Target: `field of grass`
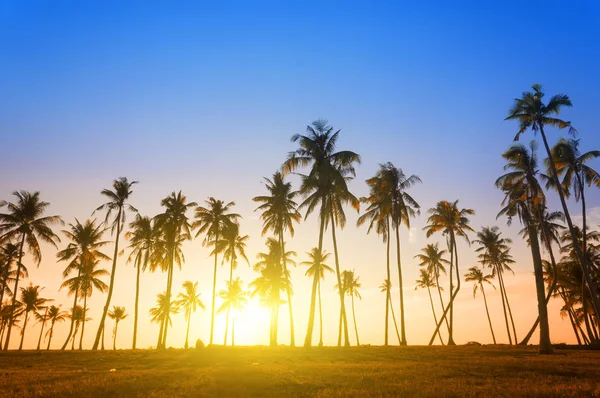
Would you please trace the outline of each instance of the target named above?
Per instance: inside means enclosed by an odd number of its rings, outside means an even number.
[[[534,347],[482,346],[459,346],[455,347],[382,347],[293,349],[282,347],[273,349],[265,347],[212,347],[199,350],[72,352],[0,352],[0,397],[45,396],[136,396],[151,397],[196,396],[380,396],[388,395],[429,396],[600,396],[600,351],[558,350],[554,356],[538,356]]]

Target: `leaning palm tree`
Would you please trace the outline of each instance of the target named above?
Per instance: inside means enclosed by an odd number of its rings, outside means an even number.
[[[127,262],[132,262],[136,268],[136,285],[135,296],[134,315],[133,338],[132,349],[136,349],[138,320],[140,282],[140,274],[150,267],[151,271],[155,269],[157,264],[155,252],[156,247],[160,238],[160,230],[151,218],[142,216],[137,214],[135,220],[130,223],[130,231],[124,235],[130,242],[129,247],[131,251]]]
[[[206,309],[200,298],[200,294],[198,291],[198,282],[193,283],[190,281],[185,281],[182,285],[184,291],[179,293],[175,302],[176,306],[184,309],[184,313],[187,324],[184,348],[188,349],[188,341],[191,318],[192,314],[196,312],[198,308]]]
[[[362,299],[359,290],[362,286],[359,281],[360,277],[356,276],[354,271],[345,270],[343,273],[343,282],[345,294],[351,297],[351,301],[352,313],[353,320],[357,343],[357,346],[360,346],[359,337],[356,319],[355,312],[354,298]]]
[[[124,307],[117,306],[113,306],[112,310],[108,312],[108,316],[115,321],[115,323],[113,331],[113,350],[116,350],[116,342],[119,322],[124,319],[128,316]]]
[[[63,272],[63,278],[67,279],[72,272],[78,273],[74,280],[79,280],[83,267],[101,260],[111,260],[108,256],[101,252],[101,249],[110,242],[102,240],[106,228],[101,225],[97,225],[95,220],[89,219],[82,223],[75,219],[75,223],[68,225],[70,229],[61,231],[68,238],[69,242],[66,248],[57,253],[58,260],[69,262]],[[75,319],[71,317],[69,331],[61,350],[64,350],[71,338],[74,328]],[[74,294],[73,306],[74,308],[80,298],[79,291],[80,284],[76,282],[74,291],[69,291],[69,295]]]
[[[211,244],[215,245],[218,242],[226,228],[235,223],[242,217],[238,214],[234,213],[229,213],[230,209],[236,204],[233,202],[226,203],[211,197],[206,201],[207,207],[198,206],[195,211],[196,220],[193,225],[193,228],[198,228],[196,237],[205,233],[205,238],[203,242],[204,247]],[[210,335],[209,344],[213,344],[215,306],[217,271],[218,253],[215,249],[214,254],[213,287],[212,291],[211,320]]]
[[[483,271],[479,267],[475,266],[468,269],[469,273],[465,274],[465,282],[474,282],[473,290],[473,294],[474,298],[479,288],[481,290],[484,300],[485,307],[488,321],[494,344],[496,344],[496,341],[493,329],[486,298],[484,287],[484,283],[488,284],[495,288],[491,281],[494,278],[493,274],[484,275]]]
[[[46,307],[46,303],[50,300],[40,297],[40,292],[43,288],[38,285],[34,286],[31,284],[24,288],[20,288],[21,292],[21,302],[23,306],[24,316],[23,326],[21,332],[21,339],[19,347],[19,351],[22,350],[24,340],[25,332],[27,327],[30,311],[35,313]]]
[[[420,278],[416,282],[415,291],[419,288],[427,289],[429,295],[431,307],[434,319],[435,324],[437,325],[437,316],[435,310],[435,306],[434,306],[431,292],[431,288],[436,288],[437,286],[433,272],[432,272],[427,269],[421,268],[420,271]],[[440,331],[438,329],[438,336],[441,344],[443,345],[443,342]]]
[[[46,333],[46,335],[48,338],[47,350],[51,349],[50,348],[54,330],[54,327],[57,322],[60,323],[65,321],[69,316],[69,312],[61,310],[61,305],[57,306],[53,305],[48,308],[47,316],[47,320],[50,321],[50,327]]]
[[[50,203],[40,200],[39,192],[32,193],[24,191],[17,191],[12,194],[17,198],[16,203],[10,202],[3,203],[8,209],[7,213],[0,213],[0,243],[10,241],[18,241],[19,246],[18,253],[17,270],[13,292],[10,318],[7,325],[6,337],[4,343],[4,350],[8,349],[14,318],[14,311],[17,298],[18,285],[21,274],[25,243],[35,262],[39,267],[42,257],[39,240],[48,243],[56,248],[56,242],[60,241],[59,237],[51,230],[50,225],[62,222],[59,216],[43,216]]]
[[[249,236],[247,235],[241,236],[239,232],[239,224],[230,224],[223,232],[223,238],[215,243],[215,252],[223,252],[223,262],[228,261],[230,262],[229,282],[233,281],[233,271],[237,268],[238,262],[238,256],[245,260],[248,265],[250,265],[249,261],[245,253],[245,250]],[[226,315],[226,319],[224,343],[226,345],[228,335],[230,315],[230,311],[228,308]]]
[[[125,177],[121,177],[113,181],[113,190],[107,189],[102,190],[100,194],[107,198],[108,202],[98,207],[95,211],[106,210],[105,224],[111,223],[111,233],[115,235],[115,244],[110,275],[110,281],[108,287],[108,293],[106,301],[100,321],[99,326],[92,349],[96,350],[103,335],[105,321],[111,302],[116,274],[117,258],[119,250],[119,240],[122,230],[122,228],[125,223],[127,210],[132,212],[137,213],[137,209],[126,203],[132,193],[132,187],[138,181],[130,181]],[[116,213],[115,217],[111,220],[111,216]]]
[[[283,174],[292,173],[303,167],[311,167],[307,175],[300,175],[302,182],[299,192],[306,198],[299,208],[306,208],[306,217],[319,207],[319,220],[320,224],[318,245],[317,249],[319,253],[323,251],[323,237],[326,226],[331,222],[336,268],[337,283],[341,287],[341,278],[335,233],[336,224],[344,227],[346,219],[343,209],[343,204],[350,204],[358,211],[359,203],[357,198],[348,191],[347,182],[355,176],[354,164],[360,163],[360,155],[350,151],[343,151],[335,152],[340,130],[334,132],[333,127],[328,125],[326,120],[317,120],[307,127],[307,135],[295,134],[292,138],[292,142],[298,142],[300,147],[289,154],[282,168]],[[319,281],[315,273],[310,304],[308,325],[304,345],[309,348],[312,344],[316,298],[316,287]],[[343,292],[339,291],[344,331],[344,345],[349,346],[348,332]]]
[[[12,291],[9,284],[14,283],[18,271],[17,260],[19,257],[19,245],[10,242],[0,246],[0,307],[1,309],[5,294],[8,296],[12,296]],[[21,263],[20,278],[28,277],[27,268]],[[0,345],[0,349],[2,349],[1,344]]]
[[[458,254],[456,238],[461,236],[470,244],[467,233],[473,231],[469,224],[470,222],[468,216],[475,214],[474,210],[470,209],[458,209],[458,199],[454,202],[442,201],[437,203],[436,207],[429,209],[428,225],[425,226],[426,236],[429,237],[437,232],[441,232],[447,237],[448,249],[450,253],[450,300],[447,307],[445,308],[429,343],[432,344],[438,331],[448,312],[450,312],[448,345],[455,345],[453,337],[453,315],[454,301],[460,289],[460,280]],[[453,270],[456,269],[456,289],[454,289]]]
[[[393,306],[391,303],[391,293],[392,285],[391,280],[387,279],[383,281],[383,282],[379,287],[381,292],[385,293],[386,295],[386,299],[389,303],[388,304],[391,311],[392,317],[393,322],[398,340],[398,341],[400,345],[401,340],[400,335],[397,324],[394,311]]]
[[[253,198],[253,201],[261,203],[255,211],[262,211],[261,218],[263,222],[262,236],[272,231],[278,238],[281,246],[282,253],[285,253],[285,234],[288,230],[292,238],[295,232],[294,227],[294,222],[299,223],[301,219],[301,214],[297,211],[298,206],[294,199],[299,192],[293,191],[291,183],[285,181],[283,175],[279,171],[274,173],[272,179],[264,178],[265,184],[269,194],[268,196],[258,196]],[[291,295],[291,290],[286,291],[290,323],[290,346],[295,347],[295,334]],[[287,261],[283,256],[282,261],[285,275],[288,275]]]
[[[570,122],[557,118],[562,108],[572,106],[571,101],[567,95],[561,94],[554,95],[547,103],[543,102],[544,93],[540,84],[534,84],[531,92],[524,92],[520,98],[516,98],[505,120],[517,120],[519,124],[519,129],[515,137],[515,141],[530,128],[535,133],[540,133],[548,157],[549,177],[555,187],[560,186],[559,176],[545,132],[545,127],[555,127],[559,129],[568,128],[571,133],[576,132]],[[596,313],[600,313],[600,298],[597,287],[592,275],[592,267],[586,263],[584,251],[580,247],[576,247],[575,252],[581,265],[584,278],[592,298],[592,304]],[[565,195],[562,189],[558,189],[559,197],[571,236],[575,237],[575,230],[566,201]]]
[[[323,337],[321,294],[321,280],[323,280],[325,276],[325,271],[334,272],[332,268],[325,263],[328,259],[330,255],[329,253],[321,251],[317,248],[313,248],[311,251],[306,253],[309,257],[309,261],[302,262],[301,264],[309,267],[306,272],[306,276],[311,277],[319,282],[315,285],[313,282],[313,290],[312,294],[314,295],[318,294],[319,320],[319,340],[318,347],[323,345],[322,335]],[[318,289],[318,292],[314,291]]]
[[[239,277],[237,277],[230,281],[226,281],[226,289],[220,291],[219,296],[223,301],[220,307],[218,308],[217,313],[221,313],[224,311],[230,312],[230,310],[241,311],[247,304],[247,293],[243,289],[243,284]],[[235,316],[232,320],[232,331],[231,336],[232,342],[232,346],[235,346]]]
[[[81,305],[76,305],[75,307],[71,308],[71,312],[70,317],[74,319],[75,327],[71,341],[72,342],[71,346],[71,350],[75,350],[75,340],[80,326],[82,322],[91,320],[91,318],[84,318],[84,313],[88,309],[84,309]]]

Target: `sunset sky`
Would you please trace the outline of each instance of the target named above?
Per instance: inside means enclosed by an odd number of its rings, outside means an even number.
[[[390,161],[409,174],[417,174],[424,182],[409,191],[424,210],[401,235],[408,344],[426,344],[435,328],[426,290],[414,290],[419,268],[413,256],[440,237],[425,238],[426,211],[440,200],[460,200],[459,205],[474,209],[472,228],[495,225],[514,241],[515,275],[505,276],[519,339],[527,333],[537,314],[532,264],[527,246],[517,235],[520,225],[507,226],[504,218],[496,220],[503,196],[493,183],[503,172],[501,153],[511,144],[518,125],[504,120],[513,100],[534,83],[542,83],[548,94],[567,93],[575,105],[560,115],[578,128],[582,151],[600,149],[597,118],[600,60],[600,6],[595,2],[530,1],[486,2],[473,1],[405,2],[234,2],[0,1],[0,139],[0,199],[11,200],[14,190],[41,191],[42,199],[51,203],[49,214],[60,214],[66,223],[85,220],[104,201],[99,192],[120,175],[138,181],[130,201],[145,216],[160,213],[160,199],[180,189],[191,201],[202,202],[209,197],[236,202],[235,211],[242,215],[241,232],[250,236],[247,254],[253,265],[257,252],[266,250],[252,197],[266,193],[261,178],[272,175],[296,146],[289,138],[315,119],[325,118],[341,132],[338,149],[352,149],[363,157],[350,190],[358,197],[369,193],[364,181],[375,173],[379,163]],[[348,226],[338,234],[341,268],[355,270],[360,277],[362,300],[355,304],[361,344],[383,344],[385,297],[378,288],[385,277],[385,246],[377,236],[355,226],[357,214],[348,208]],[[199,281],[206,310],[193,314],[190,339],[208,341],[213,262],[199,238],[185,245],[186,264],[175,272],[174,287],[176,294],[184,280]],[[464,283],[455,305],[456,343],[471,341],[492,342],[481,295],[473,299],[471,283]],[[125,306],[130,316],[119,325],[118,348],[130,348],[136,272],[124,255],[119,259],[113,305]],[[56,264],[56,250],[46,245],[39,270],[26,258],[32,283],[45,286],[44,295],[69,308],[73,299],[59,289],[64,263]],[[151,324],[148,312],[166,283],[166,274],[144,274],[141,291],[139,348],[157,344],[158,324]],[[254,299],[236,323],[236,344],[268,344],[268,311]],[[301,265],[292,271],[297,344],[305,337],[311,283]],[[339,301],[334,290],[335,276],[330,274],[323,283],[325,344],[336,344]],[[319,237],[316,216],[312,214],[287,244],[302,262]],[[552,342],[575,342],[571,325],[559,317],[560,299],[549,305]],[[498,342],[507,342],[499,292],[486,290]],[[86,328],[85,347],[91,346],[106,296],[96,292],[88,301],[92,320]],[[183,313],[176,315],[166,344],[181,347],[186,333]],[[600,225],[600,194],[592,188],[587,195],[590,227]],[[474,249],[461,240],[459,248],[461,276],[477,262]],[[288,344],[288,313],[281,307],[279,343]],[[257,276],[245,263],[235,272],[247,285]],[[60,347],[69,328],[67,323],[57,327],[52,345]],[[36,347],[39,326],[27,330],[26,346]],[[222,343],[225,317],[217,316],[215,342]],[[392,262],[395,311],[399,313],[396,266]],[[224,288],[227,267],[219,267],[218,289]],[[579,204],[569,202],[576,221],[581,215]],[[563,134],[550,129],[548,136],[552,144]],[[559,210],[559,201],[550,193],[550,208]],[[326,234],[325,249],[332,252],[331,233]],[[527,144],[534,136],[528,131],[521,141]],[[390,327],[390,343],[396,344],[395,334]],[[107,342],[113,321],[107,320]],[[10,347],[18,345],[19,339],[13,336]],[[104,252],[112,255],[112,244]]]

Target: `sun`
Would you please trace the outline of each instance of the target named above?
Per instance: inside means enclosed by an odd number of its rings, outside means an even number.
[[[260,304],[260,300],[256,297],[249,299],[246,307],[241,312],[233,311],[232,316],[234,324],[235,340],[235,345],[268,345],[269,341],[268,330],[269,332],[270,314],[268,309]],[[227,343],[230,344],[231,340]]]

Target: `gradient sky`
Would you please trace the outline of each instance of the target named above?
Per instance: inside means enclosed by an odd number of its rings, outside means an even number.
[[[421,2],[172,2],[60,1],[26,2],[0,0],[0,138],[0,198],[8,200],[15,189],[38,190],[65,221],[84,220],[103,202],[99,192],[120,175],[140,181],[130,201],[146,216],[160,212],[159,200],[180,188],[191,200],[201,202],[209,196],[236,201],[236,210],[244,216],[240,229],[251,237],[247,255],[252,260],[265,246],[252,197],[265,193],[260,178],[271,175],[296,146],[288,139],[318,117],[343,130],[338,147],[359,152],[363,161],[350,187],[358,197],[368,193],[364,180],[375,173],[378,163],[391,161],[407,173],[420,175],[424,183],[410,191],[425,211],[439,200],[460,200],[460,205],[476,209],[472,227],[499,225],[506,236],[514,238],[515,274],[505,278],[519,337],[524,335],[537,315],[529,250],[516,234],[520,226],[507,227],[504,219],[495,220],[503,195],[493,185],[504,164],[500,154],[511,144],[517,125],[503,120],[514,98],[539,81],[549,94],[567,92],[575,105],[561,114],[579,130],[582,150],[600,149],[596,111],[600,64],[600,6],[595,1]],[[378,288],[385,276],[385,251],[379,238],[353,226],[357,216],[351,213],[347,229],[338,234],[342,269],[354,269],[361,278],[363,300],[356,303],[361,343],[382,344],[385,299]],[[428,242],[422,230],[427,217],[422,213],[402,235],[408,343],[426,344],[434,327],[426,291],[413,291],[419,268],[413,257]],[[471,284],[464,284],[456,304],[456,342],[491,341],[480,295],[473,299]],[[198,239],[185,245],[186,265],[175,273],[174,290],[185,280],[199,281],[204,301],[209,307],[213,265],[207,251]],[[125,306],[130,315],[120,326],[118,346],[127,347],[131,341],[135,272],[122,256],[119,261],[113,304]],[[58,290],[63,264],[55,264],[55,250],[45,245],[40,269],[30,266],[32,282],[45,286],[44,294],[69,308],[72,300]],[[145,315],[166,283],[164,274],[143,276],[139,347],[155,345],[158,329]],[[236,341],[240,344],[268,344],[268,315],[254,300],[248,312],[239,317]],[[306,329],[310,284],[300,267],[292,271],[297,338],[301,342]],[[332,274],[323,284],[326,344],[335,344],[338,306]],[[312,215],[288,244],[304,262],[306,251],[317,244],[317,225]],[[574,342],[571,326],[558,315],[561,302],[550,304],[552,341]],[[489,289],[489,300],[498,341],[508,341],[502,325],[500,295]],[[97,293],[89,300],[91,321],[84,339],[90,346],[105,297]],[[208,340],[209,311],[195,313],[190,338]],[[168,345],[182,346],[185,332],[183,315],[177,315]],[[591,225],[600,224],[600,197],[597,191],[588,192]],[[473,249],[460,242],[461,275],[477,261]],[[282,310],[280,343],[287,343],[287,314]],[[243,264],[237,273],[248,284],[256,275]],[[37,342],[38,325],[27,332],[29,347]],[[58,327],[53,345],[61,345],[67,326]],[[225,320],[217,317],[216,341],[220,343]],[[219,289],[227,275],[219,268]],[[549,130],[551,143],[562,133]],[[522,140],[525,144],[534,137],[529,131]],[[558,202],[552,194],[550,205],[557,210]],[[573,214],[581,213],[572,202]]]

